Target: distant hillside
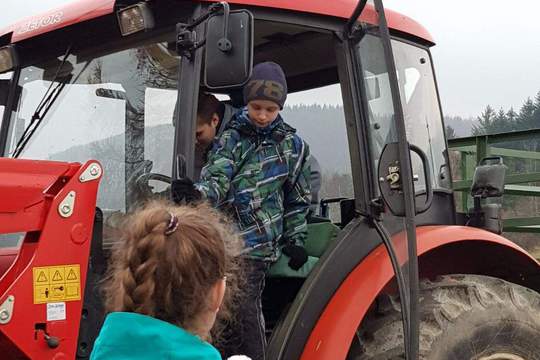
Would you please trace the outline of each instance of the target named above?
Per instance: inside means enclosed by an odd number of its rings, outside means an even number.
[[[108,208],[122,208],[125,202],[125,142],[124,135],[118,135],[108,138],[92,142],[87,144],[75,146],[65,151],[50,155],[50,159],[56,160],[85,162],[91,159],[99,160],[104,168],[104,176],[101,181],[100,192],[98,196],[98,203],[101,207]],[[151,172],[163,174],[170,174],[172,163],[172,150],[173,134],[170,125],[160,125],[153,127],[145,128],[145,140],[144,159],[151,160],[153,164]]]
[[[297,133],[310,145],[311,153],[316,157],[324,171],[330,173],[345,173],[350,171],[350,159],[343,107],[339,106],[299,105],[300,106],[285,107],[282,113],[284,120],[289,124],[297,129]]]
[[[445,116],[444,119],[445,126],[450,126],[454,131],[455,137],[464,137],[471,136],[473,131],[474,127],[478,125],[478,121],[473,118],[463,118],[459,116]]]

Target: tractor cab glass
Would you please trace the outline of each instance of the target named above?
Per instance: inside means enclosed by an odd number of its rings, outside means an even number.
[[[418,146],[427,156],[431,173],[432,185],[435,189],[450,189],[450,179],[446,156],[446,146],[443,125],[429,53],[423,48],[396,40],[392,40],[392,46],[396,62],[399,87],[405,119],[408,140],[411,145]],[[369,132],[372,155],[376,165],[386,143],[398,141],[393,121],[392,102],[390,93],[388,73],[381,64],[382,49],[376,37],[372,35],[367,35],[360,43],[358,48],[362,61],[367,98],[369,118]],[[422,164],[418,156],[412,155],[413,173],[415,177],[415,189],[417,193],[425,190],[425,176]]]
[[[173,117],[176,95],[178,56],[168,48],[167,38],[148,42],[132,48],[98,55],[86,55],[72,54],[65,60],[70,68],[70,79],[62,90],[20,155],[21,158],[84,162],[89,159],[99,160],[104,167],[104,176],[99,192],[97,205],[104,211],[106,218],[114,221],[116,212],[124,213],[144,199],[149,193],[163,191],[165,186],[160,179],[146,176],[152,172],[170,176],[172,164],[172,145],[174,136]],[[6,152],[10,156],[17,147],[23,133],[32,121],[32,116],[50,85],[54,86],[47,74],[57,71],[58,59],[26,67],[21,70],[19,84],[22,88],[22,94],[11,120]]]

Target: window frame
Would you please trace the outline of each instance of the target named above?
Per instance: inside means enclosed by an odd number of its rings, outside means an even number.
[[[9,131],[12,119],[12,115],[13,109],[15,105],[16,95],[17,91],[16,91],[20,76],[21,70],[20,66],[14,70],[10,84],[8,98],[2,115],[0,127],[0,157],[5,157],[7,149],[7,140],[9,136]]]

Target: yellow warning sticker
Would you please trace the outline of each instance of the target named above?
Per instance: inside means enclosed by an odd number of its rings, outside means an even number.
[[[40,267],[33,268],[33,282],[34,304],[63,301],[73,301],[81,299],[80,268],[78,263],[73,265],[67,265]]]

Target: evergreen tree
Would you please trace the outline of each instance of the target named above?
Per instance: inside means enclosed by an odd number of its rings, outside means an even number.
[[[534,114],[535,112],[535,105],[529,97],[522,106],[518,115],[517,121],[518,129],[521,130],[525,130],[537,128],[539,124],[535,124]]]
[[[485,109],[480,116],[477,117],[478,125],[474,125],[472,134],[476,136],[481,135],[490,134],[493,129],[494,125],[493,125],[496,114],[493,108],[488,104]]]
[[[495,116],[493,120],[493,125],[491,131],[488,133],[500,133],[507,132],[515,130],[515,126],[512,122],[508,120],[506,112],[501,108],[497,114]]]
[[[540,90],[535,97],[534,105],[533,118],[536,125],[540,124]]]
[[[514,110],[512,106],[506,114],[507,121],[511,122],[513,124],[516,124],[518,115]],[[515,126],[517,125],[513,125]]]

